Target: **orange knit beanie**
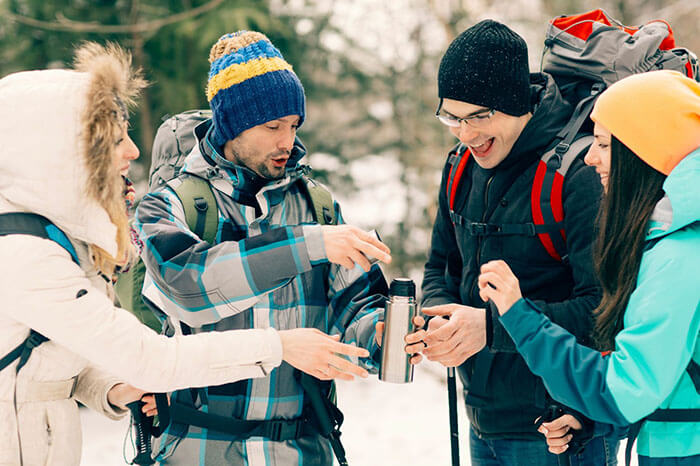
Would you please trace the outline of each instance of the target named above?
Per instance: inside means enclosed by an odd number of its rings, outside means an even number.
[[[664,70],[633,75],[617,82],[603,92],[597,101],[591,116],[592,120],[603,126],[651,167],[666,175],[687,155],[700,146],[700,84],[676,71]]]

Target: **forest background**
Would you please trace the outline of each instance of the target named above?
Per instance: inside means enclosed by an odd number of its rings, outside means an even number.
[[[77,0],[0,0],[0,76],[21,70],[69,66],[74,46],[82,40],[115,41],[132,51],[135,64],[143,69],[150,84],[131,120],[133,137],[142,153],[130,172],[140,196],[145,193],[153,139],[162,117],[191,109],[208,107],[205,95],[209,48],[223,34],[244,28],[264,32],[293,66],[304,85],[307,97],[307,118],[299,134],[309,150],[308,162],[314,170],[314,177],[328,183],[343,206],[346,220],[366,228],[376,228],[392,249],[394,261],[385,270],[390,277],[408,276],[420,281],[430,239],[441,169],[454,138],[433,116],[438,101],[436,79],[440,57],[452,39],[469,26],[486,17],[505,22],[528,40],[531,70],[538,70],[547,21],[556,15],[580,13],[599,6],[626,25],[638,25],[661,17],[672,25],[678,45],[700,52],[700,0],[602,0],[595,4],[579,0]]]

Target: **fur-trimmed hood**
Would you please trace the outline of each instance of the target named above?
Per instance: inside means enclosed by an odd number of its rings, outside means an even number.
[[[45,70],[14,73],[0,80],[0,142],[0,212],[19,211],[35,212],[46,217],[74,238],[97,246],[116,258],[120,248],[118,237],[121,233],[119,213],[124,213],[123,184],[113,161],[117,141],[121,134],[125,111],[144,84],[139,74],[131,72],[129,56],[116,46],[88,43],[77,49],[75,70]]]

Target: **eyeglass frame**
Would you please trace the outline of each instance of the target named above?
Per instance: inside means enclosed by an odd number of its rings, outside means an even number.
[[[436,118],[443,124],[448,127],[455,128],[460,128],[463,121],[467,125],[477,129],[480,126],[475,126],[472,122],[470,125],[470,120],[483,121],[488,122],[495,113],[496,110],[492,108],[486,108],[476,113],[466,117],[460,118],[455,116],[449,117],[446,115],[441,115],[440,112],[442,108],[443,99],[440,99],[439,105],[435,113]],[[445,122],[448,121],[456,122],[456,125],[451,125]],[[441,119],[445,117],[445,120]]]

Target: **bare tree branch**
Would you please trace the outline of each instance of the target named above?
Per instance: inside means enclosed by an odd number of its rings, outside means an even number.
[[[79,22],[70,20],[61,15],[57,15],[57,22],[52,22],[39,20],[5,11],[3,12],[3,16],[12,21],[32,27],[46,30],[66,32],[83,33],[126,34],[137,34],[155,31],[166,26],[192,18],[212,10],[216,8],[224,2],[224,0],[212,0],[207,3],[198,7],[160,19],[138,23],[123,25],[106,25],[93,22]]]

